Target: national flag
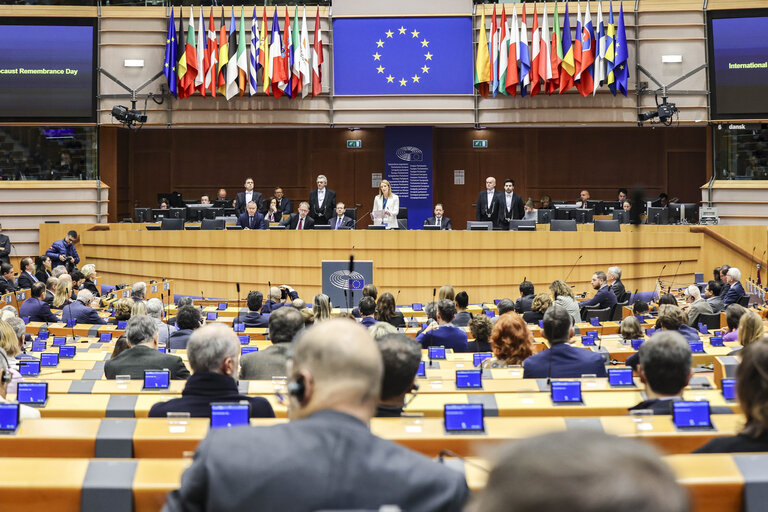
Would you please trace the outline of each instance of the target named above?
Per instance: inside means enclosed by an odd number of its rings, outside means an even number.
[[[206,69],[206,41],[202,7],[200,7],[200,12],[198,32],[198,36],[196,44],[197,56],[197,66],[198,72],[195,81],[195,87],[204,98],[205,94],[204,82]]]
[[[595,35],[590,13],[589,2],[587,3],[581,37],[582,54],[581,59],[581,72],[580,83],[578,89],[584,98],[594,91],[594,66],[596,46]]]
[[[568,4],[566,1],[566,8],[563,22],[561,46],[562,48],[562,59],[560,77],[560,95],[574,86],[575,63],[574,61],[572,39],[571,35],[569,17]]]
[[[221,23],[218,48],[219,48],[218,69],[217,74],[218,78],[217,82],[218,86],[218,92],[223,95],[226,95],[226,83],[227,73],[226,71],[229,58],[229,47],[223,5],[222,10]]]
[[[195,85],[198,73],[195,37],[194,19],[193,8],[190,6],[190,13],[188,31],[186,42],[186,56],[187,70],[185,74],[186,82],[186,97],[191,96],[195,90]]]
[[[238,45],[236,25],[236,21],[234,15],[234,7],[232,7],[231,14],[228,43],[227,47],[228,51],[228,59],[226,71],[226,97],[228,101],[238,93]]]
[[[310,49],[306,19],[306,6],[304,6],[301,27],[299,50],[299,69],[301,77],[301,85],[300,89],[302,93],[302,98],[304,98],[310,93],[310,86],[312,79],[311,75],[310,56]]]
[[[167,79],[169,90],[174,97],[177,97],[177,84],[176,65],[177,59],[176,57],[177,51],[176,30],[174,16],[174,9],[172,8],[168,26],[163,72]]]
[[[493,97],[496,97],[499,89],[499,45],[500,43],[499,32],[497,24],[497,18],[496,7],[494,3],[491,30],[489,34],[490,48],[490,58],[492,78],[491,89]]]
[[[244,94],[246,89],[246,85],[248,81],[248,67],[246,53],[246,46],[245,25],[243,8],[241,5],[241,13],[238,36],[237,56],[238,78],[238,88],[241,98]]]
[[[509,30],[505,11],[505,7],[503,4],[502,9],[500,31],[499,56],[499,72],[498,89],[501,94],[509,95],[506,89],[506,82],[508,70],[509,58]]]
[[[620,10],[616,36],[615,57],[614,68],[617,89],[627,98],[629,73],[628,60],[628,51],[624,21],[623,2],[620,2]]]
[[[275,7],[273,17],[271,39],[269,49],[271,61],[269,69],[272,94],[277,98],[281,97],[284,93],[284,89],[278,86],[279,82],[285,82],[287,78],[285,71],[284,56],[278,20],[277,19],[277,8]]]
[[[479,33],[479,39],[475,64],[474,85],[478,92],[483,98],[487,98],[492,79],[491,72],[491,67],[487,36],[485,29],[485,22],[484,5],[478,6],[482,10]]]
[[[181,99],[187,98],[185,76],[187,72],[186,47],[186,35],[183,23],[183,7],[180,7],[179,26],[177,33],[178,40],[177,47],[177,64],[176,68],[178,80],[177,88],[178,92],[178,98]]]
[[[550,56],[552,73],[552,77],[548,84],[547,91],[550,95],[559,90],[559,76],[561,71],[562,59],[561,32],[560,27],[557,1],[556,0],[553,19],[553,28],[552,37],[550,45]]]
[[[293,45],[291,33],[291,26],[288,8],[286,6],[285,15],[283,37],[283,43],[284,55],[283,64],[285,67],[285,75],[287,78],[278,85],[284,92],[288,98],[292,98],[292,75],[293,53]]]
[[[259,43],[258,22],[256,16],[256,10],[253,6],[253,10],[251,26],[251,43],[249,53],[250,66],[249,85],[249,92],[250,96],[257,95],[258,88],[259,48]]]
[[[532,97],[536,95],[540,90],[541,85],[540,80],[541,54],[541,34],[538,23],[537,4],[534,4],[534,9],[532,29],[531,65],[530,78],[531,84],[531,88],[530,92]],[[546,18],[546,9],[543,14]]]
[[[582,45],[581,40],[582,22],[580,6],[580,2],[578,2],[577,7],[576,30],[575,32],[576,36],[572,42],[573,46],[574,66],[574,82],[578,85],[581,75],[581,61]]]
[[[606,37],[606,51],[605,55],[606,65],[606,83],[614,97],[616,94],[616,88],[614,70],[614,64],[616,52],[615,46],[616,26],[614,23],[614,18],[612,8],[612,2],[610,2],[609,9],[609,16]]]
[[[301,37],[299,25],[298,6],[296,6],[293,20],[291,33],[292,43],[291,85],[292,91],[292,97],[296,97],[301,92],[302,88],[300,67],[301,55]]]
[[[519,35],[520,35],[516,10],[516,6],[513,4],[513,12],[511,24],[509,28],[509,39],[508,62],[507,75],[505,84],[505,88],[508,94],[514,97],[517,97],[517,85],[519,82],[519,70],[518,66],[519,58]]]
[[[551,52],[550,39],[546,3],[545,1],[543,12],[543,20],[541,38],[541,49],[539,75],[544,83],[543,91],[546,91],[553,76],[550,50]]]
[[[212,97],[216,97],[217,79],[216,81],[218,60],[218,46],[215,27],[213,19],[213,8],[209,12],[209,26],[207,34],[206,59],[208,63],[205,74],[205,78],[204,87],[210,91]]]
[[[264,8],[262,14],[262,21],[259,45],[259,66],[262,70],[262,89],[265,94],[269,95],[270,93],[271,85],[269,77],[269,70],[270,66],[268,36],[266,8]]]
[[[525,4],[523,2],[522,7],[522,14],[520,32],[520,41],[518,45],[520,58],[520,88],[522,97],[526,96],[527,92],[527,87],[530,83],[530,72],[531,64],[529,47],[527,37],[526,12]]]
[[[598,2],[597,17],[596,55],[595,62],[595,70],[593,90],[593,97],[596,93],[596,90],[602,85],[604,84],[606,77],[605,67],[606,67],[605,55],[606,51],[606,40],[605,27],[602,15],[602,7],[601,2]]]
[[[322,64],[324,60],[322,46],[322,33],[318,7],[316,15],[312,60],[312,95],[314,97],[320,94],[322,89]]]

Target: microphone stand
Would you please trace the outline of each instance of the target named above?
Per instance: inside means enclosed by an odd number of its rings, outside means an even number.
[[[576,261],[571,268],[564,281],[567,283],[569,278],[575,267],[582,258],[583,256],[583,254],[579,256]]]
[[[671,288],[674,284],[676,277],[678,274],[679,269],[682,263],[682,259],[679,263],[672,280],[668,288],[667,293],[670,293]]]

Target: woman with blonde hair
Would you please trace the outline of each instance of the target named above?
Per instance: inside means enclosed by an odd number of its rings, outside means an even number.
[[[482,368],[504,368],[515,365],[521,365],[525,359],[533,354],[533,342],[532,337],[525,322],[520,315],[514,312],[509,312],[499,317],[496,322],[491,333],[490,343],[493,356],[483,361]]]
[[[392,192],[390,182],[385,179],[381,181],[379,188],[379,194],[374,199],[373,211],[384,211],[384,220],[374,218],[374,225],[386,224],[387,229],[398,229],[397,217],[399,210],[399,199],[397,195]]]
[[[455,301],[455,292],[454,288],[450,285],[447,284],[442,286],[439,290],[438,295],[438,301],[446,299],[447,300]]]
[[[81,271],[85,279],[81,285],[81,289],[86,289],[92,292],[95,297],[100,297],[101,295],[95,282],[96,274],[96,269],[95,265],[91,264],[87,264],[82,267]]]
[[[331,305],[330,298],[324,294],[319,294],[314,297],[312,312],[313,310],[314,317],[314,322],[317,323],[331,319]]]
[[[738,324],[738,335],[737,340],[741,346],[730,353],[729,355],[736,355],[745,347],[762,337],[765,333],[762,318],[753,311],[747,309],[741,317]]]
[[[146,305],[146,301],[140,300],[142,301],[136,301],[131,308],[131,312],[130,315],[131,317],[139,315],[147,315]]]
[[[550,290],[554,300],[554,304],[560,305],[568,312],[572,319],[574,325],[581,321],[580,312],[579,307],[572,290],[563,280],[554,280],[550,286]]]
[[[109,319],[107,323],[117,325],[121,321],[128,321],[131,317],[131,312],[135,302],[130,297],[123,297],[114,302],[113,306],[114,316]]]
[[[52,307],[60,309],[71,303],[72,285],[72,281],[68,279],[60,278],[54,293],[54,298],[52,302]]]
[[[552,305],[552,300],[548,294],[544,293],[540,293],[535,296],[532,302],[531,309],[530,311],[526,311],[523,315],[523,320],[529,324],[536,324],[543,319],[544,314],[548,308]]]

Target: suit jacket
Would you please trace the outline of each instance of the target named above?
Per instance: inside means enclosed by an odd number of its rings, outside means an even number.
[[[287,227],[288,230],[296,230],[299,222],[299,217],[300,217],[298,213],[293,213],[289,218],[284,220],[280,222],[280,225],[288,226]],[[303,229],[314,229],[314,227],[316,220],[308,215],[304,220]],[[327,219],[325,222],[320,222],[327,224]]]
[[[452,230],[451,219],[443,216],[441,219],[440,228],[442,230]],[[425,226],[430,225],[432,226],[436,225],[436,218],[433,216],[426,219],[424,223]]]
[[[620,300],[625,293],[625,287],[623,283],[619,280],[618,279],[611,284],[611,288],[615,295],[616,295],[617,301]]]
[[[416,337],[416,341],[422,344],[422,348],[426,348],[432,346],[443,346],[447,349],[449,348],[454,350],[454,352],[468,352],[467,340],[468,338],[466,332],[458,327],[450,324],[445,324],[428,332],[423,332]]]
[[[284,214],[288,214],[292,213],[293,208],[292,207],[292,203],[290,199],[284,197],[278,201],[277,207],[278,213]]]
[[[532,294],[531,295],[527,295],[520,298],[516,300],[515,305],[515,312],[521,315],[526,312],[531,310],[533,300],[536,295]]]
[[[240,371],[239,378],[245,380],[266,380],[270,379],[274,376],[286,376],[286,364],[291,348],[291,343],[278,343],[270,346],[263,350],[249,353],[241,357],[240,362]]]
[[[487,190],[483,190],[479,194],[476,205],[476,221],[489,221],[493,222],[494,226],[498,225],[499,210],[498,212],[499,205],[498,200],[499,195],[503,195],[501,191],[494,190],[494,193],[490,208],[488,207],[487,194]]]
[[[107,379],[115,379],[117,375],[130,375],[131,379],[144,380],[144,370],[158,370],[166,369],[170,370],[171,379],[184,380],[188,378],[190,373],[180,357],[169,354],[164,354],[147,345],[138,345],[122,352],[105,363],[104,372]]]
[[[723,298],[723,303],[726,307],[731,304],[736,303],[741,297],[746,295],[745,291],[742,285],[739,281],[737,281],[731,285],[728,291]]]
[[[697,321],[700,314],[714,314],[712,308],[708,302],[702,298],[690,304],[689,309],[687,315],[687,321],[688,325],[693,327],[697,325]]]
[[[662,399],[652,399],[646,400],[628,409],[629,411],[638,410],[651,410],[654,415],[671,415],[673,411],[673,403],[677,401],[683,401],[683,397],[673,397],[675,398],[660,400]],[[710,414],[733,414],[733,412],[728,406],[710,406]]]
[[[371,316],[362,317],[360,323],[366,328],[368,328],[376,324],[377,322],[374,317]]]
[[[275,416],[270,404],[264,397],[248,397],[240,394],[235,379],[226,375],[208,372],[197,372],[189,377],[182,392],[182,397],[154,404],[148,413],[148,417],[167,417],[167,412],[189,412],[191,417],[210,417],[210,403],[249,401],[251,406],[250,418],[271,418]]]
[[[574,347],[566,343],[555,343],[551,348],[529,357],[523,361],[524,378],[579,378],[585,374],[595,374],[599,377],[606,377],[607,375],[603,358],[601,354],[586,349]]]
[[[725,307],[722,298],[718,296],[714,296],[705,300],[710,306],[712,310],[712,313],[719,313],[723,311]]]
[[[731,285],[727,283],[723,282],[719,296],[723,299],[730,289]]]
[[[333,218],[336,205],[336,193],[332,190],[326,188],[323,204],[318,204],[318,190],[314,189],[310,194],[309,200],[310,208],[309,216],[318,224],[327,224],[329,219]]]
[[[12,281],[8,281],[0,275],[0,294],[5,294],[11,292],[17,291],[16,284]]]
[[[76,266],[79,263],[80,259],[74,244],[68,244],[62,239],[52,243],[51,247],[47,250],[46,255],[51,258],[52,268],[65,264],[59,258],[60,255],[64,255],[68,257],[72,257]]]
[[[511,208],[508,210],[506,206],[506,194],[502,192],[497,198],[498,208],[498,225],[504,229],[509,227],[509,219],[522,219],[525,213],[524,206],[521,197],[517,194],[513,193],[512,195]]]
[[[62,312],[62,316],[61,321],[66,323],[69,319],[75,319],[77,324],[98,324],[102,325],[107,324],[105,320],[99,316],[96,310],[78,300],[75,301],[61,308]]]
[[[35,275],[38,280],[44,283],[48,282],[47,281],[51,276],[51,275],[47,270],[43,269],[36,271]]]
[[[17,283],[18,289],[30,289],[35,282],[36,282],[31,275],[25,271],[20,273],[19,277],[17,279]]]
[[[60,322],[59,318],[51,312],[50,307],[45,301],[32,297],[23,302],[19,309],[19,317],[29,317],[31,322]]]
[[[54,298],[54,293],[47,289],[46,288],[46,292],[44,300],[50,307]]]
[[[268,327],[268,317],[263,315],[257,311],[249,311],[247,314],[237,317],[235,321],[237,323],[241,322],[244,323],[245,327]]]
[[[338,220],[338,216],[335,216],[330,219],[329,223],[334,231],[341,227],[346,228],[350,228],[354,229],[355,223],[353,219],[345,215],[342,219],[339,227]]]
[[[472,314],[466,311],[464,311],[456,314],[454,318],[451,323],[458,327],[467,327],[469,323],[472,318]]]
[[[11,245],[10,240],[8,236],[0,233],[0,263],[6,263],[10,264],[10,257],[9,259],[11,249]]]
[[[211,430],[197,448],[193,463],[183,474],[181,488],[168,494],[164,510],[170,512],[186,510],[215,510],[221,512],[248,510],[254,512],[284,510],[303,512],[322,510],[378,510],[382,504],[397,505],[401,510],[425,512],[459,512],[469,495],[464,475],[395,443],[376,437],[362,421],[346,414],[331,410],[321,410],[304,419],[267,427],[241,427]]]
[[[246,212],[247,200],[246,202],[245,193],[247,193],[243,190],[236,195],[235,204],[235,210],[238,215]],[[252,198],[251,200],[255,202],[257,206],[257,211],[261,212],[264,206],[263,201],[262,194],[254,190],[252,193]]]
[[[582,302],[579,305],[582,309],[586,307],[596,307],[600,309],[614,306],[617,302],[617,298],[610,286],[606,284],[599,289],[593,298]]]
[[[267,228],[267,223],[263,215],[257,211],[253,217],[253,222],[249,222],[249,216],[247,212],[239,215],[238,221],[238,225],[244,228],[253,229],[258,229],[262,230]]]
[[[168,339],[169,348],[174,349],[186,349],[188,341],[190,337],[194,331],[191,329],[179,329],[172,333],[171,333]]]
[[[383,198],[378,195],[374,197],[373,210],[383,210],[388,211],[391,215],[383,220],[382,221],[374,220],[374,225],[386,224],[388,229],[397,229],[398,227],[397,216],[399,212],[399,198],[395,193],[390,193],[390,196],[387,200],[386,207],[384,207]]]
[[[82,288],[91,291],[91,292],[95,297],[99,297],[101,296],[100,292],[98,288],[94,282],[88,279],[87,279],[83,281],[83,283]]]

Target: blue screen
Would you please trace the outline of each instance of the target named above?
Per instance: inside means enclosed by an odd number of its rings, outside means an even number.
[[[65,344],[66,342],[66,337],[62,336],[55,336],[53,340],[52,345],[55,346],[60,346]]]
[[[47,397],[48,384],[44,382],[35,382],[33,383],[21,382],[18,384],[17,401],[24,404],[45,404]]]
[[[726,378],[727,379],[722,379],[721,384],[723,397],[728,400],[736,400],[736,379]]]
[[[484,431],[484,410],[482,404],[444,404],[444,422],[446,431],[475,431],[480,432]]]
[[[45,341],[33,341],[32,344],[32,349],[30,350],[37,352],[37,351],[41,352],[45,350],[46,350],[47,345]]]
[[[622,368],[618,369],[608,369],[608,375],[609,385],[614,386],[630,386],[634,385],[633,376],[633,372],[631,368]]]
[[[250,353],[259,351],[257,346],[250,347],[252,346],[245,346],[241,348],[241,355],[244,355]]]
[[[709,427],[711,424],[710,420],[709,401],[689,402],[681,402],[673,402],[673,417],[675,426],[679,428],[694,427]]]
[[[553,402],[581,402],[581,382],[575,381],[551,381],[551,397]]]
[[[59,358],[74,358],[76,351],[76,347],[72,345],[63,345],[59,347]]]
[[[489,352],[481,352],[479,353],[474,353],[473,356],[473,363],[475,367],[480,366],[484,360],[489,358],[493,355]]]
[[[19,420],[19,404],[15,403],[8,404],[0,403],[0,431],[14,431],[18,428]]]
[[[248,345],[250,342],[250,337],[247,335],[239,335],[238,338],[241,345]]]
[[[690,342],[689,341],[689,345],[692,353],[704,353],[703,342],[701,341],[692,342],[694,341]]]
[[[646,335],[650,337],[651,336],[656,332],[656,329],[654,328],[650,328],[646,329]]]
[[[593,337],[589,336],[582,336],[582,345],[587,346],[594,346],[596,345],[595,340]]]
[[[39,375],[40,371],[41,361],[21,361],[19,364],[19,371],[21,375],[26,376],[35,376]]]
[[[709,342],[710,340],[710,345],[713,347],[720,347],[724,346],[723,336],[711,336]]]
[[[223,303],[218,303],[218,310],[226,310],[228,306],[229,305],[225,302],[221,302]]]
[[[412,306],[413,311],[422,311],[423,309],[423,305],[419,303],[413,303]]]
[[[591,337],[594,339],[599,339],[598,331],[594,330],[591,330],[586,332],[586,335]]]
[[[481,370],[456,370],[456,387],[460,389],[463,388],[482,388]]]
[[[74,319],[71,319],[66,321],[66,327],[74,327],[77,323],[78,322]]]
[[[123,320],[117,322],[117,329],[125,329],[127,325],[127,321]]]
[[[239,322],[233,324],[233,330],[236,332],[243,332],[245,329],[245,324],[241,322]]]
[[[40,362],[41,360],[41,366],[49,366],[54,367],[59,364],[59,353],[44,353],[39,357],[41,357]]]
[[[161,347],[158,347],[158,351],[162,353],[167,353],[167,347],[163,347],[165,346]]]
[[[424,361],[420,361],[419,366],[417,373],[417,376],[420,377],[424,377],[426,376],[425,371],[425,363]]]
[[[208,312],[207,315],[207,320],[216,320],[218,315],[218,313],[216,312]]]
[[[631,340],[631,345],[634,350],[639,350],[640,347],[644,341],[644,339],[635,339]]]
[[[144,370],[144,388],[150,389],[155,388],[168,388],[169,386],[170,372],[166,370]]]
[[[490,318],[494,318],[495,316],[495,312],[493,311],[487,310],[489,311],[485,311],[486,316]]]
[[[112,333],[110,332],[106,333],[101,333],[100,336],[100,341],[103,342],[110,342],[112,339]]]
[[[227,428],[236,426],[249,425],[249,404],[211,404],[211,417],[210,424],[211,428]]]
[[[439,347],[428,347],[428,357],[431,359],[445,359],[446,355],[445,354],[445,348],[441,346]]]
[[[600,324],[600,322],[599,318],[595,317],[591,317],[590,320],[590,324],[593,326],[599,326]]]
[[[48,331],[39,331],[37,338],[39,340],[46,340],[49,338],[50,334]]]

